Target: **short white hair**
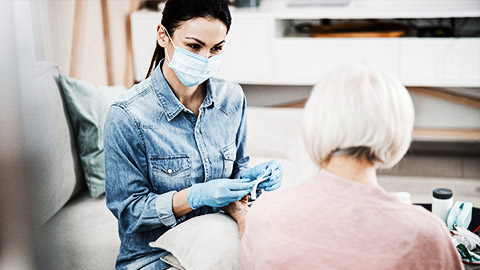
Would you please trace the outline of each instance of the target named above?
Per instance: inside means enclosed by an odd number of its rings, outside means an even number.
[[[370,63],[363,63],[344,64],[328,72],[314,88],[309,99],[306,104],[303,119],[303,134],[305,143],[310,156],[317,165],[328,162],[331,156],[337,153],[358,157],[360,152],[367,150],[366,156],[376,168],[388,168],[393,166],[404,156],[410,145],[414,121],[414,110],[412,101],[408,92],[399,80]]]

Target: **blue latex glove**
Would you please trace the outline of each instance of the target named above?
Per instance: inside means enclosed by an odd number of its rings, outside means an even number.
[[[187,198],[187,202],[192,209],[196,209],[202,206],[223,207],[234,201],[238,201],[252,190],[254,183],[248,180],[242,179],[217,179],[202,183],[192,185]]]
[[[282,178],[283,174],[283,169],[281,165],[278,161],[272,160],[258,165],[253,168],[244,170],[240,174],[242,179],[247,179],[254,180],[258,177],[262,175],[267,171],[268,180],[263,181],[258,185],[257,189],[263,189],[266,191],[270,191],[278,189],[281,185]]]

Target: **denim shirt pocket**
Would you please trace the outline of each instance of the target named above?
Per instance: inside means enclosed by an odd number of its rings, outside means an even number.
[[[152,176],[153,174],[152,184],[156,192],[163,193],[168,192],[174,190],[179,191],[187,187],[188,179],[191,174],[191,163],[190,158],[186,155],[175,155],[171,156],[164,156],[160,157],[156,156],[152,156],[150,159],[150,165],[152,169]]]
[[[230,178],[233,170],[234,162],[236,158],[236,151],[237,151],[235,142],[232,142],[232,143],[225,147],[221,149],[222,154],[223,158],[223,170],[222,177],[225,178]]]

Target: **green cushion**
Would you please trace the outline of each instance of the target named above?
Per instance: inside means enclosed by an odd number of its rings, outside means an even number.
[[[92,197],[97,197],[105,192],[105,174],[103,144],[103,128],[110,105],[127,90],[124,86],[98,86],[76,79],[64,75],[60,75],[60,81],[68,111],[75,135],[77,148],[87,186]]]

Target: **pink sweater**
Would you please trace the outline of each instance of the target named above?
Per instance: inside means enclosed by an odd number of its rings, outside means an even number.
[[[436,217],[420,206],[411,206],[397,201],[395,195],[387,193],[382,189],[350,181],[323,170],[319,174],[296,187],[286,190],[263,194],[251,208],[247,216],[246,229],[241,242],[240,258],[243,270],[294,269],[428,269],[464,269],[445,225]]]

